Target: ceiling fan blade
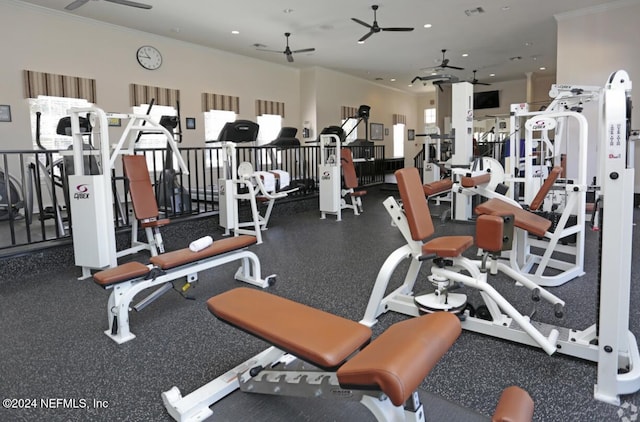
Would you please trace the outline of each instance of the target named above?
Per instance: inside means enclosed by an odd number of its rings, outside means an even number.
[[[258,48],[255,50],[267,52],[278,53],[280,54],[285,53],[286,55],[286,52],[279,50],[277,50],[263,49]]]
[[[444,65],[440,67],[453,69],[458,70],[463,70],[465,69],[460,67],[454,66]]]
[[[369,28],[373,28],[372,25],[369,24],[359,19],[355,18],[351,18],[353,21],[362,25]]]
[[[78,8],[88,2],[90,0],[76,0],[66,6],[65,9],[66,10],[74,10]]]
[[[492,85],[489,83],[486,83],[477,81],[473,84],[488,86]]]
[[[294,62],[294,59],[292,54],[290,53],[288,54],[286,54],[287,60],[287,61],[291,63],[292,62]]]
[[[388,31],[403,32],[407,32],[415,30],[413,29],[415,28],[403,27],[391,27],[387,28],[381,28],[382,31]]]
[[[118,4],[144,9],[151,9],[152,7],[153,6],[149,5],[132,1],[128,0],[105,0],[105,1]]]
[[[300,53],[311,52],[315,51],[315,48],[305,48],[307,49],[294,50],[293,53]]]
[[[411,84],[415,83],[415,81],[420,80],[421,80],[423,79],[419,76],[417,76],[413,78],[411,82]]]
[[[357,41],[362,42],[364,41],[376,32],[374,31],[370,31],[370,32],[366,34]]]

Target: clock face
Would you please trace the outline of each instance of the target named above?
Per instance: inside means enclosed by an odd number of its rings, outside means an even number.
[[[137,59],[140,65],[146,69],[153,70],[157,69],[161,66],[162,62],[162,57],[159,51],[155,48],[151,46],[141,46],[137,51]]]

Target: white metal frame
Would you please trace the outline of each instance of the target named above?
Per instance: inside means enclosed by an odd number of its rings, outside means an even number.
[[[116,267],[118,254],[116,250],[114,220],[110,169],[114,168],[117,157],[121,154],[133,154],[136,140],[140,132],[154,132],[164,134],[172,150],[183,173],[189,175],[188,169],[181,156],[172,135],[168,130],[152,120],[149,115],[121,114],[109,114],[109,118],[129,119],[120,140],[110,152],[107,115],[102,109],[96,107],[70,108],[73,146],[74,168],[77,174],[69,176],[69,187],[75,187],[77,192],[70,191],[70,201],[72,216],[74,220],[73,235],[75,263],[83,269],[81,279],[90,278],[92,269]],[[100,144],[99,150],[83,150],[83,136],[88,135],[80,130],[80,114],[86,114],[93,125],[92,135],[93,141]],[[83,157],[90,154],[96,155],[101,171],[99,175],[84,175]],[[77,188],[83,185],[88,191],[82,192]],[[131,249],[131,254],[137,251]]]
[[[321,219],[325,219],[328,214],[336,215],[336,221],[341,221],[342,219],[341,177],[341,169],[340,152],[341,144],[340,139],[337,135],[331,134],[320,134],[320,141],[319,188],[319,206],[321,214]]]
[[[599,315],[596,323],[583,330],[575,330],[536,322],[535,327],[541,332],[558,332],[555,352],[595,362],[597,366],[597,381],[594,388],[594,399],[619,405],[621,395],[634,393],[640,390],[640,354],[634,334],[629,331],[629,310],[633,209],[633,147],[626,138],[626,101],[631,89],[631,83],[626,72],[618,71],[611,75],[605,90],[601,116],[601,139],[603,163],[603,218]],[[389,256],[379,271],[362,323],[373,326],[381,314],[392,311],[416,317],[420,313],[414,301],[413,289],[422,263],[419,259],[422,243],[411,239],[406,216],[391,196],[384,203],[394,222],[408,241]],[[497,308],[487,301],[487,294],[482,294],[493,320],[487,321],[467,315],[461,325],[465,329],[520,343],[543,348],[548,353],[545,343],[537,340],[524,326],[517,327],[510,319],[512,315],[508,307],[496,300]],[[458,281],[475,288],[484,281],[473,273],[471,277],[458,274],[459,269],[473,269],[460,264],[460,259],[456,258],[451,269],[432,268],[432,274],[442,280]],[[384,296],[393,272],[404,259],[412,259],[402,286]],[[505,274],[521,283],[520,275],[504,265]]]
[[[131,303],[136,295],[144,290],[154,287],[161,287],[140,302],[135,308],[141,309],[140,304],[152,301],[160,295],[172,288],[171,282],[186,277],[187,283],[192,283],[198,280],[198,273],[219,266],[235,261],[241,260],[241,265],[234,275],[235,279],[258,287],[265,288],[273,283],[275,275],[268,276],[263,279],[261,275],[261,267],[259,259],[256,254],[246,249],[240,249],[197,261],[171,269],[166,270],[155,277],[147,278],[151,273],[106,287],[112,290],[107,306],[107,313],[109,328],[105,334],[120,345],[135,338],[129,327],[129,312],[131,308]],[[156,269],[152,264],[147,265],[152,273]]]

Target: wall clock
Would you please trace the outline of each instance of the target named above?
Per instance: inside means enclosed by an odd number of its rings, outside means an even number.
[[[161,54],[157,48],[150,46],[141,46],[137,51],[136,57],[140,65],[144,68],[150,70],[156,70],[161,66],[162,62],[162,58]]]

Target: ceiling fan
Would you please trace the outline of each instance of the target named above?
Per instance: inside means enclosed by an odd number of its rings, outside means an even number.
[[[411,81],[412,85],[417,80],[421,80],[426,87],[427,82],[431,81],[433,85],[438,87],[441,91],[443,90],[442,85],[450,84],[454,83],[459,82],[459,78],[457,76],[449,74],[435,74],[437,75],[421,76],[417,76]]]
[[[351,18],[353,21],[370,29],[371,30],[357,41],[363,42],[372,35],[381,31],[390,31],[401,32],[412,31],[415,29],[412,27],[389,27],[383,28],[378,25],[377,20],[376,12],[379,6],[377,5],[372,5],[371,7],[374,13],[374,19],[373,24],[369,24],[359,19],[355,18]]]
[[[103,0],[105,1],[118,4],[144,9],[151,9],[153,6],[128,0]],[[85,4],[89,2],[89,0],[76,0],[66,6],[65,9],[70,11],[76,9]]]
[[[481,82],[476,78],[476,74],[477,70],[473,70],[473,79],[470,81],[469,82],[474,85],[484,85],[488,86],[492,84],[488,83]]]
[[[308,48],[296,50],[291,50],[289,46],[289,38],[291,33],[287,32],[285,33],[286,41],[286,47],[284,51],[274,50],[262,49],[258,48],[257,50],[262,51],[280,53],[285,54],[288,62],[294,62],[293,55],[294,53],[298,53],[311,52],[315,51],[315,48]]]
[[[429,68],[424,68],[427,69],[446,69],[444,68],[459,70],[464,70],[464,68],[455,66],[449,65],[449,59],[445,57],[446,49],[442,49],[442,60],[440,64],[436,66]]]

